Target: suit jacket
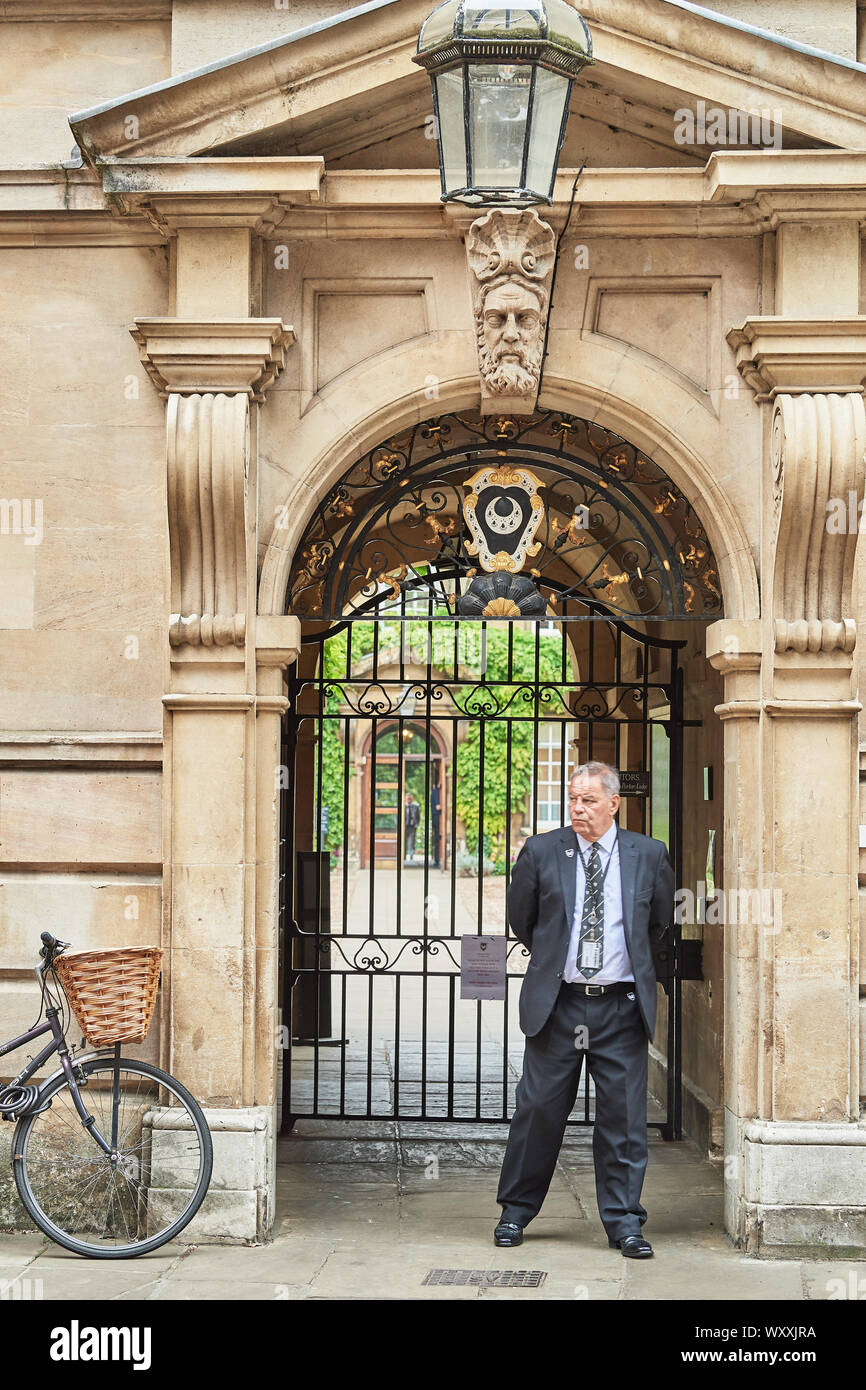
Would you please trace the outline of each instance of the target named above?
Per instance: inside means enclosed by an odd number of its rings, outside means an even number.
[[[406,803],[404,807],[404,818],[405,828],[408,829],[418,826],[420,821],[420,804],[414,801],[411,803]]]
[[[541,1030],[553,1009],[561,986],[572,928],[576,896],[577,838],[571,825],[527,838],[515,863],[507,896],[508,919],[516,937],[532,954],[520,993],[519,1022],[524,1035],[533,1036]],[[664,935],[673,919],[674,873],[664,842],[620,828],[619,846],[624,932],[635,980],[636,993],[646,1033],[651,1040],[655,1028],[657,997],[652,943]]]

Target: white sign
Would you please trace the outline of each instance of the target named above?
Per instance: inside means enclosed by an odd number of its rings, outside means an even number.
[[[506,996],[506,939],[504,935],[491,936],[465,935],[461,938],[461,980],[460,999],[504,1000]]]

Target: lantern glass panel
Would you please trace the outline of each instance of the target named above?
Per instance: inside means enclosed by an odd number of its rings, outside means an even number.
[[[435,84],[441,164],[445,193],[464,188],[467,183],[467,176],[463,84],[463,68],[437,74],[433,80]]]
[[[558,157],[560,136],[565,109],[569,100],[571,83],[569,77],[539,68],[536,73],[530,141],[525,183],[528,188],[547,196],[552,195],[552,186]]]
[[[494,65],[470,65],[468,69],[472,155],[471,183],[474,187],[491,189],[520,188],[532,71],[528,65]]]
[[[435,9],[428,17],[423,26],[419,38],[418,51],[427,53],[436,48],[453,34],[456,17],[459,6],[458,0],[446,0],[446,2]]]
[[[459,32],[463,37],[488,37],[500,34],[511,39],[521,38],[536,39],[544,30],[546,19],[543,2],[533,3],[517,6],[491,6],[481,0],[465,0]]]

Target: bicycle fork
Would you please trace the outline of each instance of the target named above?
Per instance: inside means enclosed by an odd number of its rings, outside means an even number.
[[[96,1118],[89,1113],[80,1093],[79,1084],[74,1074],[74,1069],[64,1039],[59,1049],[63,1071],[69,1083],[70,1093],[82,1124],[96,1143],[109,1158],[112,1169],[116,1167],[120,1156],[117,1149],[120,1087],[119,1080],[121,1043],[114,1044],[114,1053],[112,1091],[112,1121],[110,1142],[103,1137],[96,1125]]]

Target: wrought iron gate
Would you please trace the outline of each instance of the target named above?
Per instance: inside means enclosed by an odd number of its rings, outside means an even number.
[[[525,836],[568,823],[566,769],[596,756],[624,771],[620,825],[666,840],[680,882],[682,793],[682,674],[676,662],[680,641],[652,637],[597,605],[564,599],[556,622],[455,621],[444,598],[413,599],[401,593],[351,621],[305,639],[303,656],[291,675],[284,737],[282,905],[283,953],[283,1128],[302,1115],[501,1122],[509,1120],[523,1052],[516,1003],[528,953],[509,935],[506,1001],[472,1002],[459,999],[461,935],[506,933],[505,895],[514,858]],[[673,942],[660,967],[667,999],[667,1094],[650,1113],[650,1124],[672,1139],[681,1135],[680,985]],[[571,1124],[592,1123],[592,1085],[585,1075]],[[409,794],[420,809],[410,858],[406,808]]]
[[[365,453],[317,506],[295,551],[288,590],[288,609],[303,622],[302,654],[290,677],[283,754],[281,898],[284,1128],[300,1115],[506,1122],[523,1058],[515,1004],[528,954],[508,939],[508,994],[503,1003],[459,999],[460,937],[506,933],[506,891],[514,858],[526,835],[567,823],[565,766],[597,757],[628,774],[619,823],[667,841],[679,884],[682,871],[682,690],[677,623],[710,621],[723,615],[718,569],[707,535],[688,498],[656,463],[627,441],[592,421],[553,411],[518,419],[465,411],[424,420]],[[680,943],[676,940],[657,962],[666,993],[666,1095],[650,1122],[669,1138],[681,1136]],[[592,1122],[592,1087],[585,1077],[572,1123]]]

